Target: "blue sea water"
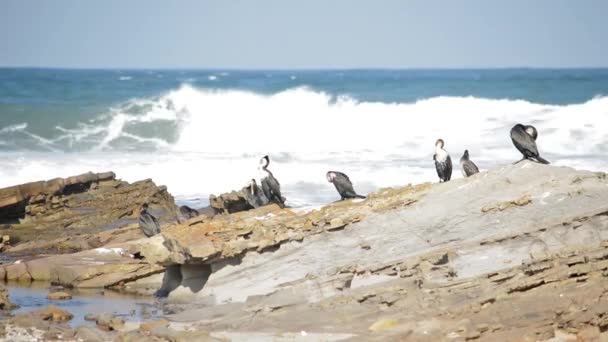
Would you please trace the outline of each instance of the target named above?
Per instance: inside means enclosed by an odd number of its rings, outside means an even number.
[[[292,205],[305,207],[317,205],[336,198],[335,191],[323,179],[327,169],[339,169],[349,174],[360,192],[373,191],[379,187],[436,180],[431,158],[435,139],[442,137],[454,160],[458,160],[464,149],[469,149],[472,159],[484,170],[519,158],[508,137],[509,128],[516,122],[533,123],[540,131],[538,142],[541,153],[555,164],[597,170],[605,170],[608,134],[604,128],[608,114],[608,69],[374,70],[106,70],[0,69],[0,186],[92,171],[114,170],[120,177],[130,181],[149,178],[166,185],[183,202],[204,204],[208,195],[239,188],[255,175],[257,160],[262,154],[271,154],[273,172],[277,174]]]

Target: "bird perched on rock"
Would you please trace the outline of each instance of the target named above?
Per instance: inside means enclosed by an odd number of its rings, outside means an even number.
[[[438,139],[435,144],[435,154],[433,155],[433,159],[435,162],[436,170],[441,182],[446,182],[451,179],[452,169],[452,163],[451,158],[446,150],[443,149],[444,145],[444,141],[442,139]]]
[[[257,184],[256,179],[251,179],[245,188],[245,197],[247,201],[253,208],[257,208],[268,204],[269,202],[261,188]]]
[[[285,207],[284,201],[286,200],[281,196],[280,184],[268,168],[269,162],[269,156],[267,155],[260,159],[259,167],[260,175],[260,183],[264,194],[269,201],[278,204],[281,209]]]
[[[189,207],[185,205],[183,205],[178,208],[178,223],[182,223],[188,220],[189,219],[199,216],[199,212],[195,209]]]
[[[335,171],[328,171],[326,175],[328,182],[333,183],[336,189],[340,195],[342,200],[348,199],[357,198],[365,199],[367,197],[357,194],[354,189],[352,183],[347,175],[341,172]]]
[[[549,162],[540,156],[537,148],[536,141],[538,133],[535,127],[531,125],[516,124],[511,130],[510,134],[512,142],[517,149],[522,153],[523,157],[522,159],[516,162],[517,163],[521,161],[526,159],[538,162],[544,164],[549,164]]]
[[[468,150],[465,150],[463,155],[460,160],[460,163],[462,171],[464,177],[468,177],[474,174],[479,173],[479,169],[478,168],[469,158],[469,154]]]
[[[157,219],[152,214],[148,213],[148,204],[144,203],[141,208],[139,218],[139,224],[140,228],[147,237],[150,237],[160,233],[160,226]]]

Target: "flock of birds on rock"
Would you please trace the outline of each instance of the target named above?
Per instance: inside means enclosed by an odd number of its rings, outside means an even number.
[[[281,193],[279,182],[268,168],[271,159],[266,155],[260,159],[258,169],[260,173],[259,179],[260,185],[255,179],[251,179],[246,186],[248,190],[245,194],[248,202],[254,209],[274,202],[281,208],[285,208],[285,199]],[[511,140],[516,148],[522,153],[523,157],[518,163],[526,159],[545,164],[550,163],[540,156],[536,143],[538,133],[535,127],[531,125],[516,124],[510,131]],[[433,159],[440,182],[446,182],[451,179],[452,171],[452,163],[450,155],[444,148],[445,144],[442,139],[438,139],[435,144],[435,152]],[[353,187],[352,183],[347,175],[338,171],[327,171],[326,176],[328,182],[333,183],[342,200],[358,198],[365,200],[365,196],[357,194]],[[139,221],[140,227],[146,236],[150,237],[160,232],[160,226],[157,219],[147,211],[149,205],[143,204],[140,212]],[[464,177],[469,177],[479,172],[478,167],[470,160],[468,150],[465,150],[460,160],[461,169]],[[187,207],[183,210],[194,210]]]

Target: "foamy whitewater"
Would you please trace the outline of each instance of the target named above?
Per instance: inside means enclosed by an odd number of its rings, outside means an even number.
[[[545,96],[557,98],[548,104],[538,103],[529,98],[508,98],[520,93],[523,74],[510,88],[503,84],[513,74],[490,77],[478,71],[488,82],[477,85],[482,96],[476,96],[469,74],[437,80],[437,74],[408,76],[407,71],[367,75],[350,75],[346,72],[332,72],[330,88],[321,70],[316,74],[289,72],[202,72],[119,72],[97,75],[106,81],[108,89],[119,83],[138,82],[138,78],[155,79],[174,78],[170,84],[134,85],[114,97],[92,91],[66,99],[57,94],[37,99],[31,95],[22,95],[9,87],[5,69],[0,80],[0,187],[44,179],[111,170],[127,182],[151,178],[158,184],[166,185],[179,202],[195,206],[207,205],[208,196],[240,188],[256,175],[257,160],[266,153],[272,158],[270,168],[281,183],[289,205],[301,208],[314,207],[340,198],[325,178],[325,171],[336,170],[348,173],[358,192],[365,194],[383,187],[437,180],[432,157],[435,139],[442,138],[455,164],[453,178],[461,177],[458,161],[466,148],[481,170],[517,161],[521,156],[511,143],[508,130],[517,122],[534,124],[539,132],[538,145],[542,155],[554,165],[605,171],[608,167],[607,151],[608,133],[604,127],[608,118],[607,75],[603,70],[584,76],[600,77],[596,88],[562,95],[585,100],[565,104],[558,91]],[[75,71],[65,71],[57,82],[65,87],[82,86],[84,75],[74,75]],[[21,88],[31,91],[38,76],[12,70],[12,79],[28,78]],[[425,91],[407,90],[401,100],[396,92],[404,85],[416,87],[417,83],[426,83]],[[550,73],[556,84],[581,91],[571,78],[556,78]],[[511,91],[484,94],[493,84]],[[537,75],[528,86],[536,97],[534,82],[547,80]],[[451,93],[460,82],[466,94]],[[395,86],[378,81],[381,75],[391,80]],[[340,86],[340,80],[353,87]],[[436,94],[427,88],[436,86]],[[364,85],[366,90],[357,92]]]

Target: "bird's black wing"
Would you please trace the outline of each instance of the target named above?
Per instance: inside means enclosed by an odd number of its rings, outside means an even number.
[[[448,154],[446,162],[446,179],[449,181],[451,179],[452,171],[452,163],[451,158]]]
[[[479,172],[479,171],[478,167],[471,161],[469,160],[462,162],[462,166],[466,176],[468,177]]]
[[[139,221],[139,225],[145,235],[148,237],[154,236],[160,232],[160,226],[156,218],[150,214],[146,212],[140,214]]]
[[[335,172],[336,176],[333,181],[336,188],[342,198],[352,198],[357,197],[357,195],[350,180],[345,174],[339,172]]]
[[[269,173],[269,175],[262,180],[262,185],[264,193],[269,200],[278,204],[282,208],[284,208],[284,201],[280,189],[280,185],[277,179],[273,175]]]
[[[452,167],[452,163],[449,154],[444,162],[440,162],[435,159],[435,163],[437,174],[441,181],[448,181],[451,179]]]
[[[533,137],[525,131],[522,125],[517,125],[511,129],[511,138],[514,145],[526,158],[531,157],[536,157],[539,155],[537,147]]]

